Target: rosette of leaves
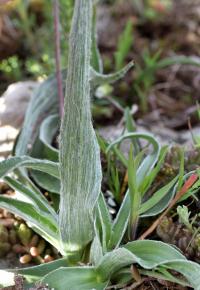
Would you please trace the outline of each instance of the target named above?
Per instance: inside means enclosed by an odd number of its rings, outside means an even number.
[[[158,204],[169,190],[173,188],[177,180],[173,180],[165,190],[156,193],[145,203],[142,196],[154,178],[160,158],[164,154],[158,143],[153,136],[147,134],[129,133],[110,145],[108,151],[112,149],[117,150],[116,145],[126,138],[143,138],[152,144],[152,152],[144,156],[144,151],[133,158],[133,150],[131,150],[128,160],[121,155],[122,160],[128,168],[129,180],[129,189],[115,220],[111,220],[104,198],[101,192],[101,179],[102,173],[100,159],[100,150],[92,124],[90,107],[91,75],[92,14],[93,0],[75,0],[74,13],[70,37],[64,113],[61,123],[60,138],[59,162],[25,156],[14,157],[0,163],[0,175],[15,189],[21,193],[18,199],[7,197],[0,197],[0,206],[7,209],[24,218],[34,230],[57,248],[64,255],[62,259],[46,264],[30,268],[16,270],[26,279],[26,287],[30,287],[31,283],[39,282],[47,284],[49,288],[60,289],[79,290],[106,289],[107,286],[113,283],[122,284],[133,281],[131,265],[137,265],[141,275],[157,277],[185,285],[190,285],[196,290],[200,289],[200,266],[187,260],[178,250],[162,242],[147,240],[132,241],[132,233],[139,217]],[[19,167],[31,168],[47,174],[61,181],[59,214],[51,207],[36,186],[23,174],[24,184],[11,177],[7,177],[8,173]],[[0,286],[14,285],[14,270],[0,272]],[[97,82],[103,79],[102,75],[92,70],[93,79]],[[187,279],[177,278],[170,273],[173,268]],[[128,228],[130,234],[129,243],[124,244],[123,239]]]

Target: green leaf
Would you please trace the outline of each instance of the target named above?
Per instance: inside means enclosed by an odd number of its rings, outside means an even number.
[[[45,189],[50,192],[58,194],[60,194],[60,180],[44,172],[37,171],[35,170],[31,170],[30,174],[33,179],[34,179],[35,183],[41,187],[41,188]]]
[[[144,179],[142,185],[141,183],[140,189],[142,193],[143,197],[147,191],[150,187],[155,179],[161,168],[165,159],[168,150],[168,146],[163,146],[160,151],[160,152],[157,163],[155,166]]]
[[[109,145],[106,151],[107,153],[111,150],[112,150],[116,149],[116,146],[120,144],[126,139],[137,139],[141,138],[148,141],[153,147],[153,151],[152,153],[147,155],[144,159],[137,171],[137,179],[138,185],[139,187],[142,183],[145,177],[154,167],[158,159],[160,152],[160,145],[156,139],[151,134],[137,133],[126,133],[113,142]],[[121,157],[123,164],[128,165],[128,161],[122,153],[123,156]]]
[[[103,251],[99,237],[99,236],[97,233],[95,237],[93,240],[90,251],[90,263],[95,266],[96,265],[100,262],[98,261],[101,260],[103,256]]]
[[[97,271],[102,278],[106,280],[113,274],[121,269],[134,263],[138,263],[141,266],[146,269],[151,269],[155,268],[160,265],[162,265],[173,260],[180,259],[186,259],[183,255],[174,248],[164,243],[156,241],[144,240],[146,241],[137,241],[131,242],[122,247],[112,251],[104,256],[97,267]]]
[[[183,202],[181,201],[185,200],[192,195],[195,197],[194,193],[195,195],[196,191],[197,193],[200,187],[200,175],[199,178],[194,184],[183,196],[179,201],[179,202]],[[189,177],[193,174],[196,174],[196,172],[199,176],[198,168],[197,171],[193,171],[186,173],[183,177],[183,181],[186,181],[188,177]]]
[[[120,244],[122,240],[127,229],[128,224],[130,215],[130,197],[129,192],[127,192],[125,197],[124,198],[120,208],[115,219],[112,227],[112,231],[111,238],[109,244],[109,249],[112,250],[113,248],[117,248]]]
[[[182,148],[179,149],[180,163],[179,174],[179,178],[177,186],[177,193],[180,190],[183,184],[184,178],[184,160],[185,162],[184,157],[184,149]]]
[[[26,220],[29,225],[39,234],[45,239],[58,249],[60,248],[59,241],[59,237],[57,231],[58,231],[58,227],[57,220],[53,219],[52,215],[46,213],[46,212],[39,210],[36,208],[30,203],[8,197],[2,196],[0,194],[0,207],[5,209],[15,214],[25,220]]]
[[[93,0],[81,0],[75,2],[74,14],[73,18],[69,44],[68,67],[68,71],[66,83],[66,90],[64,110],[64,114],[61,126],[60,141],[60,162],[61,184],[61,195],[59,215],[60,233],[64,251],[76,251],[80,250],[91,241],[94,235],[93,222],[93,211],[100,192],[101,183],[102,177],[100,155],[100,150],[92,124],[90,106],[90,73],[91,49]]]
[[[53,161],[58,162],[58,149],[55,148],[51,145],[54,137],[56,136],[56,133],[58,133],[59,127],[60,118],[59,117],[56,113],[55,115],[51,115],[46,118],[42,123],[40,128],[39,137],[40,140],[44,146],[44,156],[49,160]]]
[[[92,31],[92,54],[91,65],[93,69],[100,73],[104,72],[103,71],[103,65],[100,53],[98,48],[97,41],[96,17],[96,5],[94,4],[93,22]]]
[[[161,242],[145,240],[146,241],[136,241],[129,243],[122,248],[120,248],[109,253],[104,256],[97,267],[96,271],[100,276],[103,279],[107,280],[115,273],[126,266],[137,263],[145,269],[152,269],[167,268],[178,272],[185,276],[189,283],[195,290],[199,290],[200,276],[199,277],[200,270],[200,266],[196,263],[188,261],[186,259],[183,255],[174,248],[168,245]]]
[[[25,278],[27,283],[30,283],[37,282],[41,279],[46,275],[51,272],[61,267],[66,267],[68,263],[67,259],[66,258],[62,258],[62,259],[55,260],[55,261],[40,265],[31,267],[15,269],[9,269],[8,271],[10,272],[17,273],[21,275]]]
[[[6,175],[10,172],[17,168],[21,167],[25,167],[39,170],[40,171],[45,172],[59,179],[60,174],[59,173],[59,168],[58,163],[52,162],[47,160],[43,160],[35,159],[27,156],[23,156],[21,157],[13,157],[8,159],[1,162],[0,163],[0,177],[4,177]]]
[[[177,56],[165,58],[157,62],[156,68],[159,69],[165,68],[165,67],[177,64],[184,65],[191,65],[195,66],[200,67],[200,59],[199,57],[195,57],[185,56],[175,55]]]
[[[132,242],[131,242],[125,245],[124,247],[136,256],[140,258],[139,263],[143,268],[148,269],[154,268],[161,264],[165,264],[168,261],[177,259],[181,259],[185,260],[186,259],[178,250],[173,247],[169,245],[159,241],[147,240],[140,240]]]
[[[115,65],[116,69],[120,69],[123,65],[126,58],[129,52],[133,42],[133,23],[131,19],[129,19],[126,24],[125,28],[122,34],[120,35],[117,47],[117,50],[115,54]]]
[[[99,278],[94,268],[90,267],[77,267],[69,268],[71,267],[67,268],[60,268],[50,273],[44,277],[41,281],[42,283],[47,284],[48,284],[50,288],[53,288],[57,290],[94,290],[92,289],[99,290],[103,290],[107,286],[108,282],[102,282]]]
[[[38,134],[39,128],[38,124],[40,124],[42,120],[44,120],[47,115],[51,114],[58,113],[59,109],[58,108],[57,85],[57,81],[55,75],[52,75],[37,88],[34,92],[26,112],[24,123],[21,131],[17,141],[15,145],[15,156],[22,156],[28,154],[30,147],[34,143],[35,139]],[[67,79],[66,78],[66,70],[63,70],[62,73],[63,80]],[[63,90],[65,90],[65,86],[63,86]]]
[[[134,62],[132,61],[125,66],[125,67],[118,71],[114,73],[108,74],[109,75],[102,74],[98,72],[91,68],[90,71],[90,77],[91,87],[94,88],[101,85],[106,83],[110,83],[110,84],[114,83],[118,80],[124,77],[127,72],[134,66]]]
[[[144,154],[143,150],[139,153],[137,155],[134,159],[133,154],[133,146],[131,146],[129,155],[128,166],[128,183],[130,199],[130,220],[129,235],[133,240],[135,237],[137,226],[139,215],[139,211],[141,204],[141,193],[139,190],[137,176],[137,170],[142,158]]]
[[[29,202],[31,201],[35,207],[36,207],[40,210],[42,210],[48,213],[50,213],[55,217],[56,217],[56,213],[55,212],[47,201],[47,200],[42,193],[38,193],[27,187],[21,183],[12,178],[7,176],[8,177],[4,177],[4,179],[8,185],[16,191],[16,192],[20,192]]]
[[[137,131],[136,124],[134,120],[132,115],[131,110],[128,106],[124,111],[125,127],[127,131],[127,132],[132,133]],[[139,141],[140,140],[134,139],[133,138],[132,143],[134,147],[134,153],[137,154],[138,154],[141,148],[141,145]]]
[[[165,266],[169,269],[175,270],[176,271],[182,274],[188,281],[193,288],[193,289],[198,290],[200,290],[200,265],[196,263],[189,261],[184,261],[176,260],[178,261],[173,261],[165,264]]]
[[[50,116],[51,117],[45,119],[41,126],[40,131],[40,140],[38,136],[34,143],[33,147],[31,151],[31,157],[35,158],[46,159],[50,160],[51,161],[58,161],[58,150],[52,147],[51,144],[54,136],[57,130],[58,124],[58,119],[56,123],[56,115]],[[53,192],[59,194],[60,192],[60,181],[56,178],[52,176],[51,176],[45,172],[38,171],[31,169],[33,170],[29,170],[31,176],[37,185],[38,185],[42,188],[50,192]],[[54,128],[48,128],[49,123]],[[22,178],[21,173],[19,176],[20,180]],[[51,124],[55,122],[56,124]]]
[[[177,181],[178,180],[178,176],[171,181],[167,184],[154,193],[148,200],[141,205],[139,212],[140,216],[144,217],[149,216],[155,215],[163,211],[168,205],[171,198],[171,191],[173,187]],[[164,197],[168,196],[168,192],[170,198],[168,199]],[[163,199],[165,198],[166,203],[166,204],[163,203]],[[156,212],[155,210],[155,205],[157,210]],[[151,212],[151,210],[153,207],[153,212]],[[161,200],[161,204],[160,202]]]
[[[141,217],[155,216],[156,215],[163,211],[163,209],[165,209],[167,207],[174,196],[176,192],[175,189],[176,188],[171,188],[173,189],[169,190],[168,194],[167,194],[160,200],[158,204],[155,204],[152,208],[148,210],[143,214],[141,214]]]
[[[185,287],[187,286],[188,287],[190,286],[189,283],[186,282],[184,278],[183,279],[179,279],[173,276],[167,269],[159,267],[158,269],[158,273],[156,270],[139,270],[140,274],[147,275],[147,276],[162,280],[167,281],[168,281],[181,285]]]
[[[106,252],[107,250],[107,246],[111,236],[111,228],[112,226],[110,214],[108,210],[108,208],[104,198],[103,194],[101,193],[98,200],[97,209],[97,221],[98,219],[100,223],[99,227],[100,226],[102,234],[102,238],[101,239],[103,247],[103,251]]]
[[[178,206],[177,209],[177,213],[179,217],[180,222],[184,224],[188,229],[192,231],[192,224],[190,222],[190,217],[191,211],[190,213],[187,207],[183,205],[184,206]]]

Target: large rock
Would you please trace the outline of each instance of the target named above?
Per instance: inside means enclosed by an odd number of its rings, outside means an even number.
[[[33,81],[26,81],[24,82],[20,82],[10,85],[6,91],[0,99],[0,160],[7,158],[10,154],[12,150],[14,141],[19,131],[19,129],[22,125],[27,107],[31,97],[33,91],[38,85],[38,83]]]
[[[20,128],[23,122],[24,116],[29,102],[33,91],[38,85],[38,82],[30,81],[24,81],[26,82],[21,82],[15,83],[9,86],[5,93],[4,93],[0,99],[0,127],[8,125],[15,128]]]

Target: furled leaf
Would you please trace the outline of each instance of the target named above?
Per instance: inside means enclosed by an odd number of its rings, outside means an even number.
[[[33,179],[34,179],[35,183],[41,187],[42,188],[48,191],[53,193],[60,194],[60,180],[44,172],[42,172],[35,170],[31,170],[30,174]]]
[[[171,246],[167,244],[157,241],[143,240],[145,241],[137,241],[131,242],[121,248],[115,250],[105,255],[99,263],[96,269],[97,273],[100,275],[101,279],[105,281],[111,277],[113,273],[114,273],[125,267],[134,263],[138,263],[142,268],[147,269],[155,269],[159,267],[163,267],[172,269],[180,273],[185,276],[190,284],[195,290],[199,290],[200,276],[199,277],[200,270],[200,266],[196,263],[188,261],[186,259],[180,252]]]
[[[146,240],[144,241],[137,241],[131,242],[122,247],[112,251],[112,252],[106,254],[99,263],[97,267],[97,271],[102,278],[106,280],[114,273],[119,270],[134,263],[138,263],[141,266],[146,269],[152,269],[160,265],[173,260],[180,259],[186,259],[183,255],[174,248],[164,243],[155,241]]]
[[[27,155],[30,150],[30,146],[34,143],[36,137],[39,131],[39,125],[41,121],[45,119],[45,117],[51,114],[58,113],[59,109],[58,108],[57,85],[56,84],[57,81],[55,75],[52,75],[37,88],[34,92],[28,107],[25,117],[24,123],[22,128],[18,139],[15,146],[15,155],[20,156]],[[63,70],[62,73],[63,80],[67,79],[66,78],[66,70]],[[63,86],[63,90],[65,89]]]
[[[51,115],[46,118],[42,123],[40,128],[39,137],[39,138],[42,143],[44,147],[44,151],[45,157],[49,160],[57,162],[58,160],[58,149],[54,148],[52,145],[53,140],[56,136],[56,132],[57,134],[59,130],[59,125],[60,119],[58,115],[56,113],[55,115]]]
[[[139,187],[142,183],[145,177],[154,167],[158,159],[160,152],[160,145],[156,139],[150,134],[140,133],[126,133],[110,144],[108,148],[107,149],[107,154],[111,149],[113,150],[115,149],[117,145],[121,144],[125,139],[131,139],[129,140],[136,139],[140,139],[140,138],[148,141],[153,147],[153,152],[147,155],[142,162],[137,171],[137,177],[138,185]],[[128,165],[128,161],[126,159],[124,155],[120,157],[122,157],[122,161],[126,166]]]
[[[58,162],[58,149],[54,148],[52,144],[54,137],[56,137],[56,133],[58,133],[60,120],[57,114],[55,114],[47,117],[42,123],[39,131],[39,135],[34,144],[31,153],[31,157],[43,159],[49,159],[47,160]],[[33,170],[29,170],[30,172],[31,177],[34,179],[35,183],[41,187],[49,192],[51,192],[59,194],[60,192],[60,181],[56,178],[52,176],[51,176],[45,172],[41,172],[36,170],[31,169]]]
[[[59,213],[60,231],[63,247],[65,251],[75,251],[79,250],[91,241],[94,235],[93,226],[93,211],[100,192],[101,181],[102,177],[99,147],[92,124],[90,106],[90,72],[91,50],[92,20],[93,0],[81,0],[75,2],[74,14],[73,18],[69,44],[68,69],[64,111],[64,115],[61,126],[60,147],[60,152],[61,194],[60,209]]]

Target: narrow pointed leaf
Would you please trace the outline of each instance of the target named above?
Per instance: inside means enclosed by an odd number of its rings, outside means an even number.
[[[116,49],[115,58],[115,67],[118,69],[120,69],[123,65],[130,51],[131,47],[133,43],[133,23],[131,19],[130,18],[127,22],[124,30],[120,35]]]
[[[103,194],[101,193],[98,200],[97,209],[97,220],[99,221],[100,225],[99,225],[101,233],[102,233],[101,241],[103,246],[104,252],[107,251],[107,246],[111,236],[111,228],[112,226],[110,214],[108,210],[108,208],[104,198]]]
[[[156,213],[154,209],[154,215],[159,213],[165,209],[167,207],[168,203],[167,201],[165,205],[160,204],[160,200],[161,202],[169,192],[174,186],[178,179],[178,176],[171,181],[156,192],[145,202],[142,204],[140,209],[139,212],[141,216],[147,216],[151,215],[151,213],[150,209],[151,209],[155,206],[157,206],[158,210]],[[170,196],[171,198],[171,194],[170,192]]]
[[[103,256],[103,251],[100,240],[98,235],[97,234],[93,240],[90,251],[90,263],[95,266],[96,265],[97,265],[102,258]]]
[[[150,187],[158,174],[162,166],[166,156],[168,150],[168,146],[164,146],[160,149],[160,153],[158,159],[158,160],[155,166],[144,179],[142,185],[141,183],[140,189],[142,193],[143,197],[147,191]]]
[[[125,66],[125,67],[118,71],[114,73],[106,75],[104,74],[102,74],[96,71],[92,68],[90,70],[90,74],[91,84],[92,88],[94,88],[101,85],[106,83],[110,83],[110,84],[114,83],[118,80],[124,77],[125,75],[134,65],[133,61],[130,62],[130,63]]]
[[[47,200],[42,193],[35,192],[31,189],[27,187],[21,183],[17,181],[13,178],[7,176],[4,179],[8,185],[16,191],[20,192],[21,194],[27,198],[27,199],[32,201],[34,206],[38,208],[40,210],[42,210],[52,214],[55,218],[56,214],[55,212],[50,205]]]
[[[52,240],[56,241],[54,245],[55,246],[58,242],[57,227],[57,221],[53,220],[52,216],[42,211],[40,211],[36,208],[30,203],[25,202],[8,197],[2,196],[0,196],[0,207],[5,209],[15,214],[28,222],[31,226],[32,227],[46,239],[52,243]]]
[[[100,53],[98,48],[97,41],[98,43],[97,38],[96,19],[97,18],[96,5],[94,4],[93,22],[92,31],[92,54],[91,65],[93,69],[100,73],[104,72],[103,71],[103,65]]]
[[[119,246],[125,233],[127,229],[130,215],[130,197],[129,192],[127,192],[124,198],[119,211],[115,219],[112,227],[112,231],[111,238],[109,242],[109,248],[110,250]]]

